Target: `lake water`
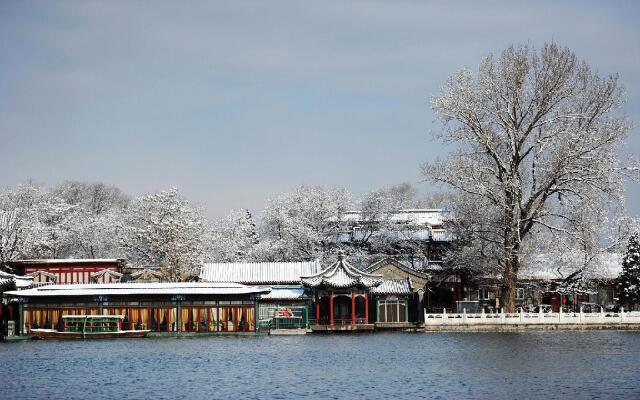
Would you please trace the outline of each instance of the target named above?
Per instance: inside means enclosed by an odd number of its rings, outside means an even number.
[[[218,337],[103,340],[97,341],[38,341],[0,344],[1,373],[0,378],[0,399],[139,399],[205,399],[272,398],[276,399],[431,398],[640,398],[640,333],[630,332],[599,331],[595,332],[459,333],[376,334],[281,337]]]

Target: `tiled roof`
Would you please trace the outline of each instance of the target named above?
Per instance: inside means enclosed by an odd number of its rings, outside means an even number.
[[[118,278],[120,278],[124,275],[122,274],[109,269],[105,269],[92,273],[91,274],[91,278],[97,278],[101,277],[105,275],[110,276],[108,275]]]
[[[319,287],[347,288],[348,287],[372,287],[377,286],[382,283],[383,279],[382,275],[372,274],[358,270],[345,261],[343,252],[338,255],[338,261],[326,269],[316,274],[302,277],[302,282],[305,286],[314,288]]]
[[[295,286],[283,287],[273,286],[271,292],[267,294],[262,295],[260,299],[267,300],[295,300],[304,299],[308,296],[305,296],[305,287]]]
[[[373,294],[382,294],[405,295],[410,295],[412,292],[412,285],[409,278],[405,279],[393,280],[384,280],[379,286],[371,288],[370,292]]]
[[[30,276],[20,276],[1,271],[0,272],[0,289],[7,288],[11,288],[14,286],[18,289],[30,287],[33,283],[33,278]]]
[[[131,274],[131,279],[136,280],[151,280],[156,279],[158,280],[162,279],[162,275],[159,271],[145,268],[144,268],[132,273]]]
[[[429,279],[430,277],[429,275],[422,272],[416,270],[397,260],[393,258],[386,258],[372,264],[368,267],[363,270],[368,273],[375,272],[384,266],[391,264],[408,274],[424,279]]]
[[[443,223],[443,213],[442,209],[405,209],[392,212],[386,217],[393,222],[404,223],[409,223],[419,225],[439,225]],[[349,211],[343,214],[342,219],[343,221],[352,222],[360,222],[367,219],[362,211]]]
[[[318,273],[321,269],[320,263],[317,261],[299,262],[268,262],[246,263],[207,263],[201,268],[200,277],[201,281],[214,282],[234,282],[246,284],[299,284],[301,276],[312,275]]]
[[[36,264],[67,264],[106,263],[124,263],[125,259],[27,259],[23,260],[15,260],[8,263],[11,265],[18,265],[27,264],[31,265]]]
[[[578,275],[584,279],[605,280],[615,279],[622,273],[622,255],[614,253],[602,253],[591,259],[585,267],[584,262],[584,255],[577,252],[568,252],[561,254],[542,254],[531,257],[528,261],[524,262],[522,267],[518,275],[519,279],[542,280],[563,280],[573,275]]]
[[[268,287],[253,287],[232,283],[179,282],[178,282],[176,283],[127,283],[91,284],[48,285],[20,291],[13,291],[4,293],[19,297],[75,296],[118,295],[187,295],[191,294],[210,295],[235,295],[268,293],[272,290]]]

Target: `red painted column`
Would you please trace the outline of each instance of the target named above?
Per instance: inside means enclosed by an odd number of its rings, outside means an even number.
[[[356,323],[355,303],[355,294],[352,290],[351,295],[351,321],[354,326]]]
[[[320,324],[320,304],[319,299],[317,293],[315,297],[316,303],[316,318],[317,324]]]
[[[11,303],[8,305],[9,319],[10,321],[14,320],[13,315],[13,307]]]
[[[334,308],[333,295],[333,291],[329,291],[329,309],[330,321],[330,325],[333,326],[334,324]]]
[[[365,292],[365,324],[368,324],[369,305],[369,297],[368,292]]]

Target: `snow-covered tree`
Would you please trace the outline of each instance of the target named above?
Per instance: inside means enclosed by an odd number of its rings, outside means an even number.
[[[5,266],[8,261],[28,257],[33,246],[32,239],[36,236],[32,230],[36,223],[37,219],[36,204],[39,203],[42,193],[39,188],[30,184],[24,184],[12,189],[7,188],[0,190],[0,267]]]
[[[190,204],[188,200],[181,196],[176,189],[172,189],[154,194],[140,197],[134,200],[128,209],[121,228],[121,245],[134,263],[143,264],[151,264],[160,266],[168,280],[177,281],[185,279],[191,274],[195,273],[202,260],[206,222],[199,210]]]
[[[262,216],[262,224],[261,241],[257,251],[264,260],[283,261],[309,259],[322,259],[333,254],[336,248],[340,247],[339,236],[344,230],[344,226],[342,222],[342,214],[351,208],[352,202],[350,194],[342,189],[326,189],[319,187],[307,187],[303,186],[290,193],[286,193],[269,200]]]
[[[233,209],[228,215],[212,224],[207,245],[206,256],[209,261],[224,262],[253,261],[254,256],[254,251],[259,243],[256,223],[250,211],[245,209],[237,211]]]
[[[446,128],[436,136],[444,141],[457,143],[458,147],[448,158],[423,165],[423,173],[434,182],[447,186],[457,198],[451,205],[453,218],[458,220],[459,245],[453,256],[459,261],[474,262],[499,273],[502,281],[502,301],[508,311],[514,311],[518,272],[525,252],[537,247],[538,233],[546,229],[559,236],[580,237],[585,227],[583,218],[573,218],[578,212],[589,213],[603,220],[610,209],[608,202],[622,202],[626,168],[619,159],[619,150],[626,137],[629,126],[628,121],[615,113],[623,102],[623,90],[616,76],[600,77],[568,49],[552,43],[537,51],[527,46],[511,46],[498,57],[490,55],[482,61],[475,76],[470,71],[461,71],[449,79],[432,102],[432,108]]]
[[[99,182],[95,183],[88,183],[67,181],[54,188],[52,193],[61,198],[68,204],[75,206],[75,211],[72,217],[69,233],[73,242],[69,256],[84,258],[97,258],[120,257],[123,253],[119,246],[118,235],[118,229],[120,218],[131,200],[119,188]]]
[[[618,279],[618,283],[617,287],[619,294],[620,301],[628,306],[637,305],[640,301],[640,242],[638,234],[634,233],[629,240],[626,253],[623,260],[622,269],[622,273]]]

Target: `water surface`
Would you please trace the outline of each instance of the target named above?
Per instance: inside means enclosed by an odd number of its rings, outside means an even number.
[[[0,344],[0,356],[3,371],[0,375],[0,399],[124,399],[129,398],[164,399],[311,398],[315,399],[390,398],[634,398],[640,398],[640,333],[630,332],[599,331],[589,332],[362,334],[358,335],[312,335],[293,337],[218,337],[100,340],[90,341],[38,341]]]

